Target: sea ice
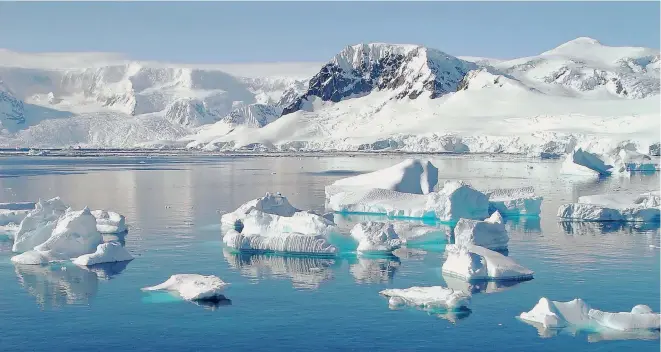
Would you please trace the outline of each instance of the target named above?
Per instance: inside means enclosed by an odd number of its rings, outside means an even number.
[[[427,194],[432,192],[438,181],[438,169],[430,162],[417,159],[408,159],[400,163],[387,168],[372,172],[342,179],[335,181],[331,186],[343,186],[384,189],[405,193],[420,194]]]
[[[564,204],[559,207],[557,216],[566,220],[597,221],[616,221],[639,222],[659,222],[661,217],[659,208],[661,205],[661,198],[658,190],[637,195],[633,194],[621,193],[605,194],[579,197],[577,203]]]
[[[91,212],[96,219],[97,226],[97,230],[101,233],[121,233],[127,231],[127,229],[124,216],[118,213],[110,211],[102,210],[95,210]]]
[[[489,200],[489,212],[497,211],[506,216],[531,215],[539,215],[541,211],[541,205],[543,197],[536,195],[533,187],[521,187],[523,188],[501,189],[490,190],[485,193]]]
[[[355,225],[351,231],[351,236],[359,242],[357,249],[358,252],[363,253],[389,253],[402,246],[402,241],[394,229],[393,225],[389,223],[375,222],[369,222],[362,222]]]
[[[82,255],[95,252],[97,246],[103,242],[103,238],[96,228],[96,220],[87,207],[80,211],[69,211],[59,219],[49,238],[44,242],[34,247],[35,251],[57,253],[68,258],[78,257]]]
[[[336,247],[328,243],[324,236],[295,233],[291,232],[287,233],[276,233],[270,232],[263,234],[244,234],[229,228],[223,236],[223,243],[228,247],[241,251],[274,252],[288,253],[334,255],[338,252]]]
[[[507,249],[509,239],[502,216],[497,210],[490,217],[483,221],[466,219],[460,219],[454,228],[455,244],[460,245],[466,245],[470,244],[487,248],[493,250],[503,250]]]
[[[442,272],[468,281],[475,280],[531,280],[534,272],[518,264],[510,258],[505,256],[500,253],[478,246],[472,245],[447,245],[446,250],[447,258],[442,267]]]
[[[221,217],[221,224],[228,226],[235,226],[238,221],[242,221],[253,208],[268,214],[290,217],[300,210],[295,208],[294,208],[285,197],[279,194],[266,193],[265,196],[246,202],[233,212],[224,214]]]
[[[380,291],[380,294],[390,298],[389,304],[401,305],[405,304],[407,305],[419,307],[426,309],[436,309],[457,310],[469,308],[471,295],[462,291],[458,291],[440,286],[422,287],[415,286],[407,289],[388,289]]]
[[[596,154],[585,151],[580,147],[575,149],[572,153],[568,154],[562,165],[561,174],[583,176],[609,176],[613,171],[613,166],[606,164],[603,157]]]
[[[543,297],[539,301],[530,311],[521,313],[519,317],[523,320],[529,322],[539,324],[548,329],[554,329],[563,328],[571,326],[579,328],[588,328],[591,324],[589,314],[589,307],[586,302],[579,298],[573,300],[568,302],[564,302],[552,301]]]
[[[485,219],[488,215],[488,199],[484,194],[461,182],[451,181],[445,183],[441,190],[424,195],[398,192],[389,190],[377,189],[349,188],[336,192],[328,199],[327,206],[334,211],[348,213],[359,213],[382,214],[396,218],[418,218],[437,219],[443,221],[456,221],[461,218],[476,219]]]
[[[52,231],[55,227],[56,223],[60,216],[64,215],[67,210],[68,206],[63,203],[59,197],[44,201],[40,200],[35,204],[35,208],[29,212],[21,222],[17,231],[14,237],[14,243],[12,249],[13,252],[23,252],[31,250],[36,246],[46,241],[51,235]]]
[[[146,287],[141,290],[146,291],[157,291],[164,290],[178,293],[181,298],[191,301],[200,300],[209,300],[218,299],[224,297],[221,293],[225,286],[229,285],[216,276],[205,276],[197,274],[177,274],[171,276],[168,280],[158,285],[150,287]]]
[[[134,259],[132,255],[118,242],[109,242],[107,243],[103,243],[98,245],[95,252],[90,254],[86,254],[78,257],[73,260],[74,265],[88,266],[103,263],[108,263],[126,261]]]

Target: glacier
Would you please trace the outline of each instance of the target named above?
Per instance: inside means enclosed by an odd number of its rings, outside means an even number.
[[[351,236],[358,241],[357,251],[360,253],[390,253],[398,248],[402,246],[402,241],[396,233],[392,224],[379,222],[373,222],[362,222],[355,225],[351,230]]]
[[[98,245],[95,252],[82,255],[72,260],[74,264],[82,266],[89,266],[97,264],[127,261],[134,259],[132,255],[118,242],[106,242]]]

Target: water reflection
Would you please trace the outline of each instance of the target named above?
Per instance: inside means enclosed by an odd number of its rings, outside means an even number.
[[[661,224],[657,223],[642,223],[620,222],[608,221],[610,222],[580,222],[560,221],[559,225],[566,235],[598,235],[619,232],[630,234],[640,233],[659,230]]]
[[[508,226],[510,232],[515,231],[520,231],[524,233],[541,233],[541,221],[540,217],[535,216],[531,216],[527,217],[523,216],[521,217],[510,217],[506,218],[506,226]]]
[[[472,311],[468,308],[464,308],[457,310],[449,310],[451,311],[440,309],[429,309],[418,307],[414,307],[407,305],[393,305],[389,304],[388,307],[392,310],[417,309],[426,312],[429,316],[434,316],[441,319],[447,320],[452,323],[455,324],[461,320],[466,318],[470,315]]]
[[[261,254],[239,253],[231,251],[227,248],[223,248],[223,255],[231,267],[239,271],[242,275],[253,279],[272,278],[291,280],[294,288],[316,289],[325,281],[332,280],[334,276],[332,268],[337,265],[336,260],[331,258],[308,257],[296,256],[286,256],[271,254]]]
[[[358,283],[385,283],[391,281],[400,265],[400,260],[397,256],[377,257],[359,256],[354,263],[350,263],[350,272]]]
[[[586,329],[581,329],[574,327],[568,327],[560,329],[554,329],[546,328],[541,324],[522,320],[523,322],[536,328],[540,338],[551,338],[562,335],[566,335],[576,337],[586,336],[588,342],[594,343],[604,341],[631,340],[657,340],[661,337],[661,333],[657,330],[653,331],[649,330],[627,331],[619,331],[606,328]]]
[[[450,275],[443,273],[441,274],[448,288],[451,288],[455,290],[459,290],[473,294],[480,293],[488,293],[486,294],[502,292],[529,280],[523,281],[510,280],[500,281],[480,281],[468,282]]]
[[[214,311],[219,308],[224,306],[228,306],[232,304],[232,301],[223,295],[219,295],[211,299],[201,300],[191,301],[195,304],[199,306],[209,310]]]

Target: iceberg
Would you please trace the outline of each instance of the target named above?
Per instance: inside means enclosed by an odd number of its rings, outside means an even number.
[[[124,216],[118,213],[110,211],[102,210],[96,210],[92,211],[92,215],[96,218],[97,228],[98,231],[103,234],[121,233],[127,231],[127,229]]]
[[[333,211],[345,213],[355,213],[384,214],[393,218],[411,218],[434,219],[449,222],[456,221],[461,218],[476,219],[485,219],[488,215],[488,199],[486,195],[461,182],[451,181],[445,183],[441,190],[424,195],[398,192],[396,191],[380,189],[348,188],[334,192],[327,200],[327,206]]]
[[[328,243],[324,236],[295,233],[266,233],[262,235],[258,234],[244,234],[230,228],[223,236],[223,243],[228,247],[240,251],[270,252],[306,254],[331,255],[335,255],[338,251],[336,247]]]
[[[581,147],[577,147],[572,153],[568,154],[561,168],[561,174],[581,176],[593,176],[595,177],[611,175],[613,171],[613,166],[605,163],[604,157],[597,154],[584,151]]]
[[[618,172],[631,171],[653,172],[659,170],[659,164],[652,161],[650,156],[630,149],[622,148],[615,157],[616,161],[615,162]]]
[[[158,285],[149,287],[142,288],[143,291],[165,291],[176,292],[179,296],[185,300],[193,301],[200,300],[215,300],[225,298],[221,293],[226,286],[229,285],[216,276],[205,276],[197,274],[176,274],[171,276],[168,280]]]
[[[462,279],[467,281],[476,280],[529,280],[533,278],[533,271],[523,267],[510,258],[499,253],[480,246],[472,245],[455,245],[446,245],[446,250],[447,258],[442,267],[442,272]]]
[[[341,188],[339,186],[343,186],[384,189],[403,193],[420,194],[427,194],[432,192],[438,181],[438,169],[430,162],[417,159],[408,159],[398,164],[381,170],[337,180],[333,183],[329,190]],[[329,195],[327,190],[327,196]]]
[[[358,253],[390,253],[394,250],[401,247],[402,241],[394,229],[393,225],[389,223],[375,222],[362,222],[355,225],[351,231],[351,236],[359,242],[357,249]]]
[[[73,260],[74,264],[82,266],[89,266],[97,264],[127,261],[134,259],[132,255],[119,243],[115,242],[109,242],[107,243],[103,243],[98,245],[95,252],[90,254],[86,254],[78,257]]]
[[[661,327],[660,313],[653,313],[650,307],[643,305],[637,305],[629,312],[618,312],[616,313],[606,312],[594,309],[590,309],[588,313],[589,317],[595,321],[599,325],[613,330],[622,331],[649,330],[659,330]]]
[[[523,188],[501,189],[490,190],[485,193],[489,200],[489,212],[492,213],[496,210],[505,216],[517,216],[521,215],[536,216],[540,214],[543,197],[536,195],[533,187],[521,187]]]
[[[49,252],[70,258],[78,257],[82,255],[95,252],[97,246],[103,242],[103,238],[96,228],[96,220],[87,207],[80,211],[69,211],[59,219],[49,238],[41,244],[34,247],[34,250],[41,252]]]
[[[659,208],[661,205],[661,198],[659,190],[638,195],[625,193],[621,193],[605,194],[579,197],[577,203],[564,204],[559,207],[557,216],[564,220],[597,221],[615,221],[638,222],[659,222],[661,217]]]
[[[40,200],[35,204],[34,209],[29,212],[21,222],[17,231],[14,236],[14,243],[12,249],[13,252],[23,252],[31,250],[36,246],[46,241],[50,236],[60,216],[64,215],[69,207],[63,203],[59,197],[44,201]]]
[[[407,305],[418,307],[431,310],[435,309],[456,310],[467,309],[470,304],[471,295],[462,291],[458,291],[440,286],[422,287],[415,286],[407,289],[388,289],[380,291],[380,294],[389,298],[389,304],[394,306]]]
[[[448,239],[451,235],[452,228],[447,225],[440,225],[440,227],[426,225],[409,221],[393,221],[392,224],[395,232],[405,245],[412,246],[426,244],[444,244],[448,242]]]
[[[287,199],[279,193],[273,194],[267,192],[265,196],[246,202],[233,212],[224,214],[221,217],[221,223],[226,226],[235,226],[238,222],[242,221],[253,208],[265,213],[287,217],[290,217],[300,210],[291,205]]]
[[[493,250],[506,250],[508,245],[509,239],[502,216],[497,210],[490,217],[483,221],[466,219],[460,219],[454,228],[455,244],[462,246],[465,245],[474,245],[484,247]]]

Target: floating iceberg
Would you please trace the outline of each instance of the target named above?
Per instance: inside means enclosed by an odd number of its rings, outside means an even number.
[[[336,247],[328,243],[324,236],[316,235],[309,235],[298,233],[266,233],[262,235],[258,234],[244,234],[230,228],[223,236],[223,243],[228,247],[241,251],[272,252],[306,254],[335,255],[338,251]]]
[[[484,247],[493,250],[503,250],[507,249],[509,238],[502,217],[497,210],[487,219],[483,221],[464,219],[460,219],[454,229],[455,239],[455,244],[460,245],[474,245]]]
[[[566,220],[597,221],[616,221],[639,222],[660,222],[660,215],[661,197],[659,191],[655,191],[637,195],[622,193],[607,194],[579,197],[577,203],[564,204],[559,207],[557,216]]]
[[[373,188],[384,189],[403,193],[420,194],[427,194],[432,192],[438,181],[438,170],[430,161],[423,161],[416,159],[408,159],[396,165],[381,170],[346,178],[335,181],[328,190],[341,189],[341,186],[359,187],[373,189]],[[331,195],[327,192],[327,197]]]
[[[50,237],[58,219],[67,211],[68,206],[63,203],[59,197],[44,201],[39,200],[35,205],[34,209],[29,212],[21,222],[17,231],[14,237],[14,243],[12,249],[15,252],[23,252],[31,250],[36,246],[44,242]]]
[[[172,276],[166,281],[158,285],[150,287],[146,287],[141,290],[146,291],[168,291],[178,293],[181,298],[191,301],[200,300],[211,300],[225,298],[221,293],[225,287],[230,284],[224,282],[219,278],[215,276],[205,276],[197,274],[177,274]]]
[[[399,218],[416,218],[437,219],[443,221],[456,221],[461,218],[476,219],[485,219],[488,215],[488,199],[484,194],[461,182],[446,182],[441,190],[424,195],[405,193],[381,189],[348,188],[331,195],[327,202],[327,206],[334,211],[348,213],[384,214],[390,217]]]
[[[351,236],[359,242],[357,249],[358,252],[363,253],[389,253],[402,246],[402,241],[396,233],[392,224],[379,222],[362,222],[355,225],[351,231]]]
[[[468,281],[475,280],[529,280],[533,278],[533,271],[523,267],[510,258],[499,253],[479,246],[471,245],[447,245],[446,250],[447,258],[442,267],[442,272]]]
[[[96,220],[87,207],[80,211],[69,211],[59,220],[50,237],[45,242],[33,248],[37,251],[54,253],[71,258],[78,257],[82,255],[95,252],[97,246],[103,242],[103,238],[96,228]]]
[[[506,216],[531,215],[539,215],[541,211],[541,205],[543,198],[535,194],[533,187],[521,187],[523,188],[501,189],[496,189],[485,192],[489,200],[489,212],[491,213],[497,211]]]
[[[242,221],[242,228],[240,232],[245,235],[263,235],[267,233],[272,235],[283,233],[295,233],[307,235],[316,235],[327,236],[337,231],[334,222],[316,214],[304,211],[299,211],[290,216],[283,216],[271,214],[255,209],[251,209],[244,217]]]
[[[127,231],[127,229],[124,216],[118,213],[110,211],[102,210],[96,210],[92,211],[92,215],[96,218],[97,229],[100,233],[104,233],[108,234],[113,233],[121,233]]]
[[[285,197],[277,193],[278,194],[265,193],[267,194],[263,197],[258,198],[245,203],[232,213],[223,214],[221,217],[221,223],[226,226],[235,226],[238,221],[242,221],[253,208],[265,213],[287,217],[293,216],[299,209],[294,208]]]
[[[584,151],[581,147],[575,149],[572,153],[568,154],[561,168],[561,173],[566,175],[587,176],[609,176],[613,171],[613,166],[608,164],[604,160],[605,158],[596,154]]]
[[[407,305],[428,309],[437,309],[454,310],[467,309],[470,303],[471,295],[462,291],[458,291],[440,286],[432,286],[430,287],[413,287],[406,289],[388,289],[380,291],[380,294],[390,298],[389,304],[394,306]]]
[[[97,264],[127,261],[134,259],[132,255],[119,243],[115,242],[109,242],[98,245],[95,252],[90,254],[86,254],[78,257],[73,260],[74,265],[89,266]]]
[[[634,171],[653,172],[659,170],[659,164],[652,161],[651,157],[645,154],[636,151],[623,148],[618,153],[615,158],[616,160],[615,165],[619,172],[630,171]]]
[[[660,314],[652,312],[651,308],[645,305],[637,305],[629,312],[616,312],[618,313],[605,312],[594,309],[589,310],[589,317],[601,326],[611,329],[619,331],[652,330],[659,330],[661,327]]]

